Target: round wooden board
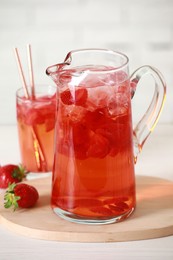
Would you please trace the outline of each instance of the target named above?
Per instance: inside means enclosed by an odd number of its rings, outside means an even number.
[[[29,181],[29,183],[35,186],[38,190],[40,194],[40,198],[36,206],[30,209],[19,209],[14,212],[9,209],[4,209],[3,204],[3,193],[0,194],[0,223],[2,224],[12,231],[16,232],[19,234],[38,239],[62,241],[85,242],[103,242],[126,241],[148,239],[167,236],[173,234],[173,182],[159,178],[142,176],[137,176],[136,180],[137,184],[137,206],[135,212],[125,221],[118,223],[106,225],[85,225],[72,223],[64,220],[55,215],[50,207],[50,194],[51,180],[50,178],[46,178]]]

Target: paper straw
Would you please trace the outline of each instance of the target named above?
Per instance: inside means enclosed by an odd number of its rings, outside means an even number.
[[[32,129],[33,140],[34,144],[35,157],[38,169],[46,172],[47,170],[47,165],[45,159],[45,157],[43,153],[43,149],[41,147],[36,131],[34,128],[35,127],[30,128]]]
[[[29,44],[28,43],[27,48],[28,63],[29,71],[29,75],[31,88],[32,98],[36,97],[35,96],[35,87],[34,78],[33,69],[32,58],[31,49],[31,45]]]
[[[28,91],[26,82],[24,74],[21,63],[19,55],[18,50],[17,48],[14,48],[15,55],[16,59],[19,72],[20,78],[21,76],[22,86],[24,90],[25,96],[27,98],[29,98],[29,93]]]

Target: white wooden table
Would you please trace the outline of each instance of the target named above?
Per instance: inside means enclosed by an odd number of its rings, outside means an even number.
[[[173,260],[173,236],[155,239],[126,242],[102,243],[78,243],[60,242],[40,240],[27,238],[27,237],[18,235],[6,229],[4,226],[0,225],[0,260],[22,259],[35,260],[58,259],[65,260],[80,259],[82,260],[94,258],[94,260],[104,260],[102,259],[111,260],[120,259],[137,260],[149,259],[156,260]],[[158,125],[155,130],[151,135],[138,159],[138,162],[136,166],[136,174],[160,177],[166,179],[173,181],[173,125]],[[16,126],[0,126],[0,164],[13,163],[19,163],[20,161],[17,131]]]

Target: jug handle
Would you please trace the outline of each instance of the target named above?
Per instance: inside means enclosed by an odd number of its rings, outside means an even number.
[[[136,164],[138,154],[140,153],[146,140],[154,129],[157,123],[165,102],[166,94],[166,85],[163,77],[159,71],[155,68],[147,65],[139,68],[131,75],[130,80],[130,84],[132,96],[133,96],[136,87],[142,77],[148,74],[152,76],[154,80],[155,84],[154,94],[153,95],[152,100],[147,110],[141,119],[137,124],[133,130],[134,155],[135,162]]]

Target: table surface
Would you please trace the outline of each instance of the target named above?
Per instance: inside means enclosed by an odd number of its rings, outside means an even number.
[[[80,259],[84,260],[94,257],[94,260],[101,260],[105,259],[109,260],[122,259],[135,260],[140,259],[153,259],[162,260],[173,259],[173,236],[154,239],[136,241],[107,243],[81,243],[61,242],[40,240],[28,238],[14,233],[5,228],[4,226],[0,225],[0,260],[23,259],[41,260],[48,259],[60,259],[65,260]],[[165,125],[159,124],[149,138],[144,146],[142,153],[139,155],[136,167],[136,175],[143,175],[160,177],[165,179],[173,181],[173,125]],[[7,163],[20,163],[20,157],[19,152],[17,131],[16,126],[0,126],[0,164],[3,165]]]

